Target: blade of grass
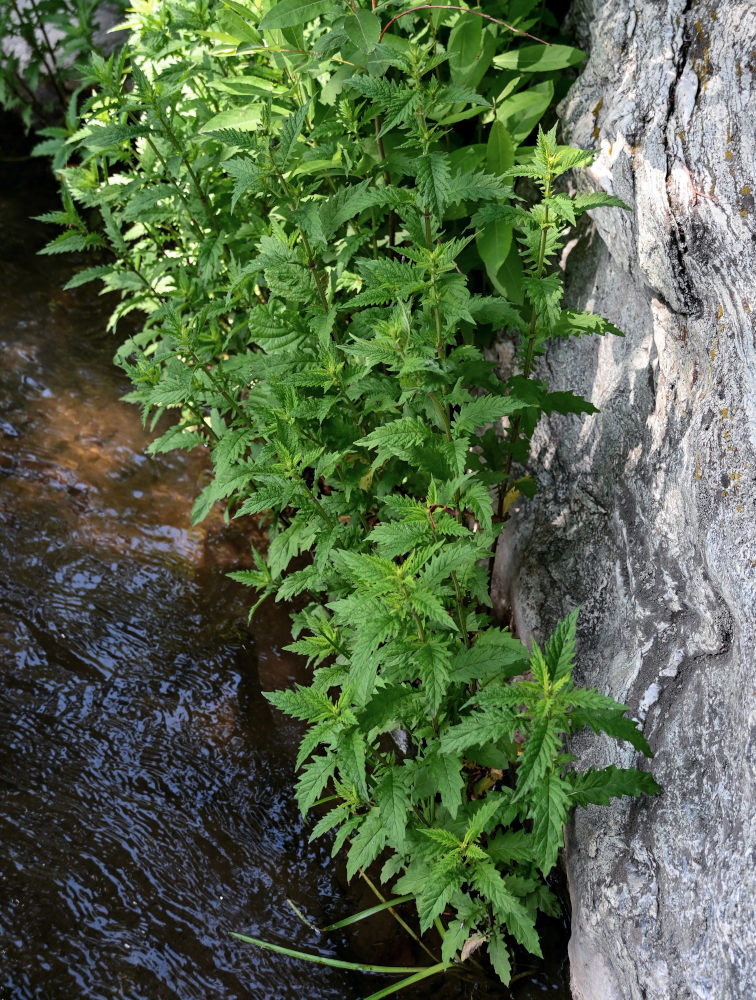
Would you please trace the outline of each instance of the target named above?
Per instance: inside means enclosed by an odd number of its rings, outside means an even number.
[[[333,958],[300,951],[252,937],[233,932],[231,932],[231,936],[239,940],[271,951],[314,963],[354,971],[370,972],[395,975],[426,973],[429,968],[435,971],[437,967],[405,967],[383,966],[351,962]],[[437,968],[443,968],[443,962]]]
[[[410,894],[404,896],[384,901],[374,906],[359,912],[321,929],[324,932],[328,932],[342,928],[358,922],[384,910],[410,901],[415,898],[414,894]]]
[[[413,984],[431,976],[444,971],[444,963],[442,962],[422,970],[392,985],[370,995],[364,1000],[380,1000]]]

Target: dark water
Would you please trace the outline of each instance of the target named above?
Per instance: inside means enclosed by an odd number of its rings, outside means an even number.
[[[249,558],[250,526],[225,526],[219,515],[195,529],[188,524],[190,504],[208,474],[202,455],[146,457],[138,412],[118,399],[126,389],[110,360],[116,343],[104,330],[108,309],[89,288],[62,293],[71,262],[34,255],[49,234],[26,220],[55,203],[41,166],[18,160],[24,149],[8,139],[7,126],[0,138],[0,1000],[142,1000],[248,1000],[252,998],[357,998],[376,990],[388,980],[302,964],[233,941],[233,929],[350,960],[425,965],[385,919],[350,935],[318,940],[285,903],[290,897],[317,925],[335,920],[371,900],[363,884],[346,886],[342,869],[330,860],[327,845],[311,845],[292,799],[292,777],[298,734],[293,725],[270,712],[260,692],[304,677],[301,665],[283,653],[289,620],[284,610],[265,606],[249,632],[246,626],[248,592],[223,575]],[[565,997],[561,941],[553,966],[520,985],[517,997]],[[446,978],[405,993],[406,997],[504,996],[507,991],[488,985],[467,986]]]

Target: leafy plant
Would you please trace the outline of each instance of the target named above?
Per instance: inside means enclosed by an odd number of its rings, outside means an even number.
[[[5,0],[0,6],[0,38],[3,42],[0,57],[0,107],[19,112],[28,128],[34,115],[38,122],[48,123],[55,117],[75,113],[76,98],[79,76],[74,67],[76,61],[92,52],[102,0]],[[110,0],[110,6],[126,8],[126,0]]]
[[[390,0],[370,8],[327,0],[223,3],[137,0],[128,18],[132,41],[111,58],[92,57],[82,118],[49,132],[43,150],[53,156],[64,188],[64,206],[46,218],[65,227],[45,252],[95,250],[99,256],[70,285],[97,279],[123,296],[111,322],[139,310],[147,319],[117,352],[146,420],[172,410],[177,420],[151,444],[152,451],[206,446],[215,471],[194,505],[195,521],[221,500],[230,516],[263,518],[270,546],[235,578],[278,600],[300,599],[291,647],[313,664],[311,684],[268,695],[275,706],[305,723],[296,796],[303,813],[319,811],[313,837],[334,831],[334,854],[344,849],[349,878],[381,860],[381,885],[416,905],[421,935],[435,927],[443,940],[439,956],[376,998],[458,962],[484,944],[494,970],[508,984],[513,941],[540,955],[536,916],[557,906],[545,880],[556,862],[564,823],[575,806],[658,790],[650,774],[633,769],[575,771],[565,741],[585,726],[651,751],[624,706],[573,681],[576,611],[561,623],[545,646],[529,649],[492,619],[489,595],[489,561],[513,500],[535,488],[526,468],[530,436],[543,413],[593,413],[592,404],[570,392],[554,392],[534,374],[534,364],[550,339],[619,332],[600,316],[563,309],[561,275],[554,265],[570,227],[588,209],[622,204],[603,194],[570,196],[557,182],[567,171],[589,165],[593,153],[558,145],[555,127],[526,144],[554,95],[554,74],[582,58],[572,47],[532,42],[541,10],[534,0],[466,7],[427,5],[408,10]],[[485,348],[502,328],[518,343],[517,371],[502,380]],[[521,199],[523,183],[540,193],[532,205]]]

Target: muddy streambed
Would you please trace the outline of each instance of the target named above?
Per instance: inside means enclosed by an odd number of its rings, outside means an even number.
[[[291,899],[318,925],[335,920],[370,902],[363,885],[346,886],[342,867],[331,861],[327,844],[310,844],[291,795],[298,730],[268,707],[260,692],[304,677],[302,665],[280,651],[287,640],[287,611],[266,605],[249,631],[246,626],[248,591],[224,577],[224,570],[244,562],[251,538],[216,517],[193,529],[188,521],[191,502],[208,474],[202,455],[147,457],[138,411],[118,399],[127,388],[110,362],[116,343],[104,330],[108,309],[90,285],[71,294],[60,290],[73,268],[69,260],[35,256],[49,229],[26,221],[55,204],[42,164],[27,163],[3,120],[0,138],[0,1000],[203,1000],[359,998],[390,981],[308,965],[257,951],[230,938],[232,929],[354,960],[424,964],[395,933],[390,919],[320,940],[295,915],[285,900]],[[519,986],[517,997],[567,997],[562,956]],[[407,997],[502,997],[506,990],[436,980],[403,994]]]

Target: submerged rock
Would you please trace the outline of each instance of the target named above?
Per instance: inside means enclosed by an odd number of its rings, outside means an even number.
[[[570,249],[567,261],[569,295],[575,305],[602,313],[624,330],[626,337],[563,342],[551,348],[540,372],[555,389],[573,388],[601,408],[595,417],[544,420],[533,441],[534,464],[542,470],[539,497],[519,510],[504,533],[497,559],[497,600],[510,609],[522,636],[543,639],[563,613],[581,604],[580,680],[630,704],[657,755],[650,765],[664,792],[660,797],[579,811],[567,834],[566,864],[573,906],[572,985],[576,1000],[747,1000],[756,985],[756,375],[753,189],[756,185],[756,8],[752,3],[669,0],[579,0],[571,17],[590,59],[561,108],[566,142],[602,150],[593,168],[580,182],[621,196],[633,213],[603,209]],[[635,763],[633,751],[590,734],[576,742],[577,766]]]

